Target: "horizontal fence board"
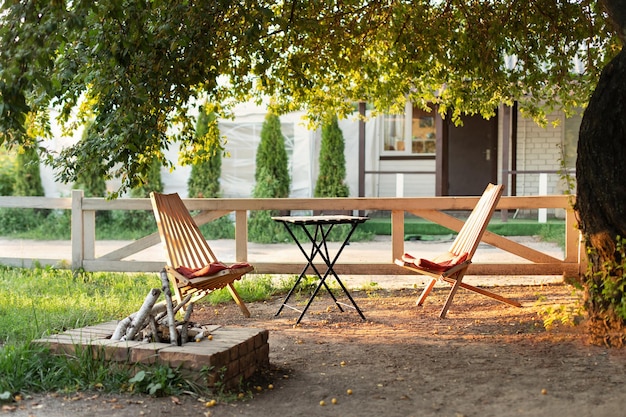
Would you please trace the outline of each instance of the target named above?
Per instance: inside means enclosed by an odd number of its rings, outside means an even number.
[[[409,211],[422,209],[445,210],[472,210],[479,197],[439,197],[371,198],[294,198],[258,199],[252,198],[184,199],[185,204],[189,210],[223,210],[227,211],[246,210],[390,210],[402,210]],[[510,209],[567,208],[573,204],[573,197],[562,195],[549,196],[502,197],[496,209]],[[110,200],[103,198],[82,198],[82,204],[83,210],[152,210],[149,198],[122,198],[114,200]],[[64,198],[0,196],[0,207],[15,208],[71,209],[71,198]]]
[[[236,239],[237,261],[245,261],[247,257],[246,213],[257,210],[295,210],[299,211],[334,210],[362,211],[375,210],[389,211],[393,213],[392,241],[389,245],[390,263],[342,263],[340,258],[334,270],[340,275],[410,275],[414,273],[392,263],[392,254],[401,255],[404,246],[403,231],[404,213],[409,212],[452,228],[459,228],[463,223],[443,211],[472,210],[480,197],[437,197],[373,198],[363,197],[359,198],[301,198],[267,199],[242,198],[228,199],[183,199],[188,209],[202,211],[197,218],[200,224],[232,212],[236,213],[238,229]],[[163,268],[164,262],[120,260],[160,243],[156,233],[137,240],[122,248],[117,249],[95,259],[83,259],[93,257],[93,238],[85,239],[93,234],[94,225],[88,221],[95,211],[114,210],[139,210],[152,211],[150,199],[123,198],[114,200],[99,198],[84,198],[81,191],[74,191],[71,198],[21,197],[0,197],[0,207],[11,208],[24,208],[81,210],[72,216],[78,235],[73,232],[73,260],[50,259],[0,258],[0,264],[19,267],[52,266],[63,268],[82,268],[88,271],[133,272],[158,272]],[[562,208],[567,214],[566,241],[568,245],[566,253],[566,262],[487,231],[482,241],[523,258],[521,262],[506,264],[487,264],[473,263],[467,275],[557,275],[576,276],[583,262],[579,263],[580,243],[578,239],[579,231],[574,230],[573,197],[565,195],[545,196],[501,197],[497,209],[507,210],[549,208]],[[252,262],[258,274],[299,274],[304,266],[301,259],[293,259],[293,263]],[[325,265],[319,263],[318,269],[325,272]]]

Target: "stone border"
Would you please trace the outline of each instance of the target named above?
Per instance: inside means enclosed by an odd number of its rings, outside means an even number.
[[[198,342],[189,342],[181,346],[175,346],[170,344],[136,341],[115,341],[109,340],[117,326],[117,320],[92,326],[71,330],[32,341],[34,343],[47,345],[52,353],[57,355],[74,354],[81,349],[89,349],[94,357],[101,357],[108,361],[132,364],[161,364],[175,368],[179,368],[190,375],[199,383],[206,383],[209,388],[213,388],[219,383],[227,389],[235,388],[243,381],[249,379],[256,371],[269,368],[269,331],[264,329],[225,327],[215,326],[210,332],[213,337],[203,339]],[[204,382],[201,369],[209,369]]]

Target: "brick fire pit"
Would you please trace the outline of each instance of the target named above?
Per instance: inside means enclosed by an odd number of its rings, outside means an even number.
[[[260,329],[213,326],[208,328],[212,336],[210,340],[206,338],[198,342],[188,342],[179,347],[170,344],[136,341],[110,341],[118,322],[112,321],[96,325],[71,330],[33,341],[35,343],[48,345],[52,354],[73,354],[80,349],[90,349],[94,356],[100,355],[107,360],[122,363],[161,364],[180,368],[184,371],[195,374],[200,378],[200,370],[205,367],[209,370],[207,381],[208,387],[214,387],[217,382],[222,382],[226,388],[236,388],[242,380],[250,378],[256,371],[269,367],[269,346],[268,341],[269,331]]]

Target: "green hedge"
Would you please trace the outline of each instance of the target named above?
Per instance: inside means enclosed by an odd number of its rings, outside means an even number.
[[[488,230],[497,234],[505,236],[564,236],[565,230],[565,222],[560,220],[553,220],[546,223],[539,223],[535,221],[523,220],[510,220],[506,222],[494,219],[489,223]],[[404,227],[405,231],[405,237],[447,235],[455,233],[449,229],[435,223],[419,219],[405,219]],[[359,228],[377,235],[391,235],[391,222],[389,218],[372,218]]]

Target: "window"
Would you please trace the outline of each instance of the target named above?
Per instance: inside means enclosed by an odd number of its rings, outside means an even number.
[[[412,129],[411,133],[412,151],[413,154],[430,154],[434,155],[436,150],[436,140],[435,119],[435,115],[433,110],[426,111],[417,107],[413,107],[412,112]]]
[[[413,106],[411,103],[408,103],[404,114],[394,114],[385,115],[383,119],[383,154],[390,156],[423,155],[434,156],[436,148],[435,112],[432,109],[426,110]],[[410,119],[410,123],[405,122]]]
[[[385,115],[383,121],[384,149],[386,151],[395,151],[404,152],[406,149],[404,137],[405,135],[405,122],[405,115]]]

